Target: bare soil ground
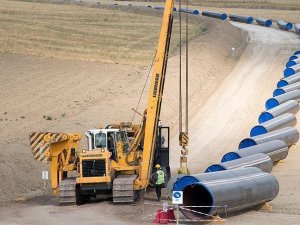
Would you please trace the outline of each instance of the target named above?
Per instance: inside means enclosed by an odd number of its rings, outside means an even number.
[[[42,185],[40,178],[42,169],[49,167],[32,160],[28,144],[28,132],[46,130],[53,131],[80,132],[103,125],[124,121],[131,121],[133,114],[131,108],[136,106],[149,70],[149,66],[144,66],[113,64],[98,64],[80,61],[51,59],[16,55],[12,54],[0,54],[1,105],[0,128],[0,147],[5,150],[0,152],[0,178],[6,182],[0,184],[0,201],[11,200],[21,194],[39,189]],[[246,34],[227,23],[210,19],[203,18],[207,25],[207,31],[198,37],[190,46],[190,80],[191,84],[190,89],[191,115],[197,113],[199,107],[230,72],[234,66],[245,45]],[[162,119],[166,125],[170,125],[174,135],[177,129],[178,75],[179,58],[177,54],[169,60],[168,73],[165,90],[165,97],[163,105]],[[142,112],[146,105],[148,84],[140,106],[138,110]],[[231,47],[236,47],[237,52],[232,56]],[[136,116],[134,121],[139,123],[141,118]]]
[[[130,108],[135,107],[150,66],[122,65],[66,60],[48,59],[10,54],[0,54],[0,101],[1,105],[0,130],[0,177],[2,181],[0,185],[0,224],[83,224],[130,224],[152,224],[152,220],[141,221],[143,204],[133,206],[113,205],[108,201],[96,202],[79,207],[73,206],[60,207],[50,193],[42,191],[41,171],[49,167],[32,160],[28,144],[28,132],[38,130],[77,132],[83,132],[98,125],[131,120],[133,114]],[[257,122],[257,117],[263,109],[265,100],[270,97],[278,80],[282,75],[283,66],[289,55],[299,46],[300,41],[295,34],[251,25],[233,24],[249,32],[250,41],[245,49],[246,34],[226,22],[207,19],[209,25],[207,32],[195,39],[190,46],[190,114],[191,152],[189,156],[190,169],[194,173],[203,171],[208,165],[219,160],[222,154],[235,149],[241,139],[248,136],[248,132]],[[272,202],[273,212],[252,211],[231,216],[225,224],[279,224],[299,224],[300,199],[299,178],[297,174],[300,154],[299,147],[295,146],[285,161],[274,168],[273,173],[280,181],[280,195]],[[171,163],[174,172],[178,169],[179,153],[177,145],[178,55],[174,54],[169,60],[162,112],[162,121],[173,130]],[[145,200],[155,205],[153,193],[148,193]],[[139,110],[142,111],[146,103],[146,92]],[[21,195],[24,202],[12,202]],[[159,207],[151,206],[152,213]],[[237,49],[236,53],[231,52],[232,47]],[[28,197],[34,197],[26,201]]]

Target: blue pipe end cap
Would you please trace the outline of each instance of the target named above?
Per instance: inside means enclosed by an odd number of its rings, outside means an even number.
[[[260,125],[256,125],[258,126],[253,127],[250,132],[250,137],[252,137],[267,133],[267,132],[266,128]]]
[[[286,93],[283,89],[279,88],[275,89],[273,93],[273,97],[275,97]]]
[[[182,177],[175,182],[173,186],[173,191],[181,191],[187,186],[193,183],[199,182],[199,180],[192,176],[185,176],[183,177]]]
[[[272,21],[270,20],[266,20],[265,25],[267,27],[268,27],[272,26]]]
[[[294,55],[299,55],[300,54],[300,50],[299,50],[295,52]]]
[[[248,17],[247,19],[247,23],[250,24],[252,24],[254,20],[253,17]]]
[[[226,20],[228,18],[227,14],[223,13],[220,15],[220,19],[222,20]]]
[[[250,138],[245,138],[247,139],[242,140],[239,145],[238,149],[242,149],[253,146],[257,145],[257,144],[254,140]]]
[[[277,88],[279,88],[289,85],[289,83],[288,82],[284,80],[280,80],[277,84]]]
[[[289,60],[290,61],[294,61],[292,60],[298,59],[298,56],[294,55],[290,57]]]
[[[287,68],[291,67],[297,64],[295,61],[289,61],[288,63],[287,61],[286,68]]]
[[[286,25],[286,29],[289,30],[291,30],[293,28],[293,24],[291,23],[287,23]]]
[[[221,162],[221,163],[234,160],[241,158],[236,152],[231,152],[227,153],[222,157]]]
[[[223,167],[225,166],[223,166],[219,164],[214,164],[210,166],[205,170],[205,173],[215,172],[219,171],[223,171],[227,169]]]
[[[279,105],[279,103],[275,98],[271,98],[267,100],[265,104],[266,109],[268,110],[273,108]]]
[[[261,113],[261,114],[258,119],[259,124],[263,123],[270,120],[274,118],[272,114],[268,112],[265,112]]]
[[[284,71],[284,77],[288,77],[294,75],[295,73],[295,71],[291,68],[286,68]]]
[[[198,15],[201,13],[197,10],[193,10],[193,13],[191,14]]]

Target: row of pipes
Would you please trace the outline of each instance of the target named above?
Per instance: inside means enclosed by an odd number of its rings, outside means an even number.
[[[277,83],[277,87],[273,93],[273,97],[267,100],[265,104],[266,110],[259,115],[258,120],[258,124],[251,129],[249,137],[244,139],[240,142],[237,150],[226,153],[222,158],[220,163],[210,165],[203,173],[185,176],[186,175],[178,175],[172,178],[167,187],[169,197],[171,198],[173,191],[183,191],[183,204],[180,208],[183,215],[190,219],[196,220],[238,211],[251,208],[273,200],[278,195],[279,189],[279,184],[276,178],[270,174],[274,165],[279,161],[285,159],[289,153],[289,148],[299,140],[299,134],[298,130],[294,128],[297,122],[295,115],[299,110],[300,92],[300,51],[296,51],[289,59],[284,70],[284,77]],[[203,11],[201,15],[225,20],[229,17],[230,20],[251,24],[255,21],[252,16],[229,15],[223,13],[208,11]],[[291,30],[294,26],[296,33],[300,34],[300,24],[287,23],[282,20],[278,20],[277,24],[280,29],[287,30]],[[271,27],[273,22],[269,19],[258,17],[256,20],[257,24],[267,27]],[[180,9],[181,12],[199,15],[200,11],[189,9]],[[161,10],[165,8],[161,6],[155,6],[154,9]],[[174,12],[178,10],[174,6]],[[152,8],[149,4],[148,8]]]
[[[226,13],[215,12],[211,11],[203,11],[200,13],[204,16],[206,16],[223,20],[225,20],[228,18],[233,21],[242,22],[246,23],[251,24],[254,22],[254,18],[251,16],[234,15],[232,14],[227,15]],[[289,31],[293,29],[294,28],[296,33],[300,35],[300,23],[298,23],[294,24],[290,22],[286,22],[282,20],[277,20],[277,25],[280,29]],[[262,18],[263,17],[257,17],[255,20],[257,24],[262,25],[260,26],[271,27],[273,23],[274,22],[270,19]],[[200,14],[199,10],[193,9],[187,9],[181,8],[183,9],[178,9],[174,7],[173,11],[180,11],[182,12],[191,14],[198,15]],[[165,6],[155,6],[147,5],[142,7],[152,8],[158,10],[163,10]],[[128,4],[129,6],[133,6],[132,4]],[[113,5],[117,5],[119,4],[115,4]]]
[[[237,150],[225,154],[222,158],[220,163],[210,165],[203,173],[185,176],[186,175],[179,175],[172,178],[167,187],[169,197],[173,191],[183,191],[183,204],[180,209],[183,215],[190,219],[201,219],[215,216],[216,214],[220,214],[235,212],[257,206],[272,200],[278,195],[279,189],[279,184],[276,178],[270,174],[274,165],[279,161],[286,158],[290,147],[299,141],[299,133],[295,126],[297,122],[295,115],[299,110],[300,92],[300,86],[295,85],[300,82],[300,71],[294,74],[283,78],[278,82],[277,87],[273,94],[273,98],[268,99],[265,104],[266,110],[259,115],[258,120],[258,124],[251,129],[249,137],[244,139],[240,142]],[[300,51],[296,51],[289,61],[296,61],[296,64],[289,67],[287,62],[287,69],[299,65]],[[277,92],[280,87],[285,92]]]

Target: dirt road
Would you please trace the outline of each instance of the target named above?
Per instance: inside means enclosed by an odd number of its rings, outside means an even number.
[[[215,86],[215,91],[204,99],[198,96],[200,104],[190,123],[190,168],[193,173],[202,171],[210,164],[219,160],[222,154],[235,149],[242,138],[247,137],[252,126],[256,125],[258,115],[264,108],[264,101],[270,97],[278,80],[281,76],[284,64],[291,53],[299,46],[300,42],[294,34],[272,29],[263,28],[258,26],[250,25],[234,24],[237,26],[248,31],[250,36],[250,42],[241,58],[231,73],[221,80],[221,84]],[[54,197],[39,197],[23,203],[12,203],[0,209],[0,224],[6,225],[21,224],[72,224],[76,225],[87,224],[141,224],[141,206],[113,206],[110,202],[91,203],[81,207],[69,206],[62,208],[56,205]],[[226,224],[267,224],[297,224],[299,220],[300,198],[299,179],[296,175],[300,150],[297,146],[290,154],[284,163],[275,167],[273,174],[277,176],[280,181],[280,195],[272,202],[273,211],[267,213],[263,212],[252,211],[230,217]],[[74,113],[69,123],[59,119],[62,123],[58,126],[70,128],[78,118],[90,125],[87,118],[90,112],[94,116],[102,109],[92,105],[102,100],[90,101],[83,99],[79,99],[85,105],[74,106]],[[177,137],[174,137],[172,149],[172,162],[174,172],[178,168]],[[87,106],[95,109],[81,113],[77,113],[77,108]],[[122,98],[114,104],[122,104]],[[146,200],[151,202],[151,193]],[[153,224],[151,220],[143,223]],[[115,118],[120,114],[116,111]],[[58,115],[62,112],[52,112]],[[128,212],[137,212],[132,215]],[[127,80],[128,85],[132,80]],[[46,127],[46,122],[41,123]],[[38,127],[39,123],[33,126]],[[54,125],[48,127],[55,128]],[[71,92],[68,96],[72,97]]]

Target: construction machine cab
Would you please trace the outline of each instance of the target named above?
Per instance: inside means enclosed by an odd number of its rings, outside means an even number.
[[[92,129],[94,130],[89,130],[85,133],[87,138],[88,146],[88,150],[92,150],[100,148],[108,149],[107,150],[112,153],[112,159],[116,159],[117,157],[117,143],[122,141],[124,148],[125,153],[128,149],[129,143],[127,135],[125,131],[122,131],[118,129]]]

